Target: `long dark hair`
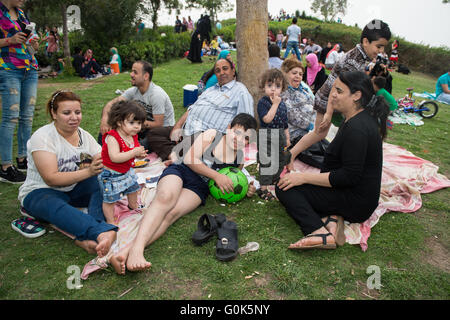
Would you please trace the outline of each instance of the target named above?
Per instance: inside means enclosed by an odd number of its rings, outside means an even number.
[[[385,140],[386,134],[386,123],[389,112],[389,108],[383,96],[376,96],[373,85],[369,77],[364,72],[356,71],[351,71],[347,72],[344,72],[339,75],[339,79],[348,87],[351,93],[355,93],[357,91],[361,91],[361,98],[358,102],[359,107],[368,110],[372,117],[374,117],[377,121],[381,138]]]

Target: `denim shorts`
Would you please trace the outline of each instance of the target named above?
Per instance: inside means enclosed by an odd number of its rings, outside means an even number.
[[[120,200],[125,195],[138,191],[141,188],[137,182],[137,177],[133,168],[130,168],[130,170],[123,174],[113,172],[109,170],[105,169],[98,175],[98,179],[101,189],[103,193],[103,202],[110,203],[114,203]]]

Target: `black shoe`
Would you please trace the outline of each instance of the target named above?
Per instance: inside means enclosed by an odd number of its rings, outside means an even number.
[[[21,184],[25,181],[26,177],[26,175],[18,170],[15,166],[11,166],[4,170],[0,167],[0,181],[15,184]]]
[[[17,167],[18,170],[22,171],[26,171],[27,169],[27,158],[25,158],[20,162],[17,157],[16,159]]]

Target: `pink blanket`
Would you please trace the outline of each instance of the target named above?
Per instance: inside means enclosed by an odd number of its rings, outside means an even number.
[[[450,180],[446,177],[438,173],[438,167],[429,161],[416,157],[412,153],[401,147],[387,143],[383,143],[383,168],[381,190],[379,205],[370,218],[362,224],[345,222],[345,232],[347,243],[360,245],[363,251],[368,249],[367,241],[370,236],[371,229],[375,226],[383,214],[390,211],[403,212],[414,212],[421,208],[422,204],[421,193],[429,193],[443,188],[450,187]],[[310,166],[296,159],[294,165],[295,171],[308,172],[319,172],[320,170]],[[249,151],[248,162],[252,159],[256,160],[256,154],[257,150],[255,145],[249,147]]]
[[[368,249],[367,241],[370,236],[371,230],[377,223],[383,214],[390,211],[405,212],[414,212],[422,206],[421,193],[429,193],[443,188],[450,187],[450,180],[437,172],[439,167],[428,161],[417,157],[405,149],[395,145],[383,143],[383,168],[381,192],[379,205],[370,218],[362,224],[345,222],[345,232],[347,244],[359,244],[364,252]],[[115,213],[121,229],[118,235],[118,243],[104,259],[95,258],[86,265],[82,274],[82,279],[86,279],[90,273],[106,267],[110,256],[122,247],[130,244],[134,237],[140,217],[132,216],[128,209],[126,200],[122,200],[115,206]],[[256,144],[252,144],[245,149],[245,166],[256,163],[256,155],[257,151]],[[319,172],[319,170],[296,159],[294,166],[296,171],[307,172]],[[144,202],[148,205],[152,198],[150,194]]]

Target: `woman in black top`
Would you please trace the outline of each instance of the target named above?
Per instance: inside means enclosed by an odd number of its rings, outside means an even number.
[[[285,175],[279,182],[276,189],[277,196],[288,212],[300,227],[305,237],[290,245],[290,249],[309,249],[313,248],[330,249],[336,248],[336,244],[341,245],[345,244],[345,236],[343,232],[343,219],[353,223],[359,223],[368,219],[377,207],[380,194],[382,167],[382,141],[386,134],[386,122],[389,109],[384,100],[376,96],[371,82],[368,76],[360,71],[342,73],[334,83],[330,96],[330,102],[336,110],[343,114],[346,119],[326,151],[324,162],[320,173],[308,173],[292,172]]]

